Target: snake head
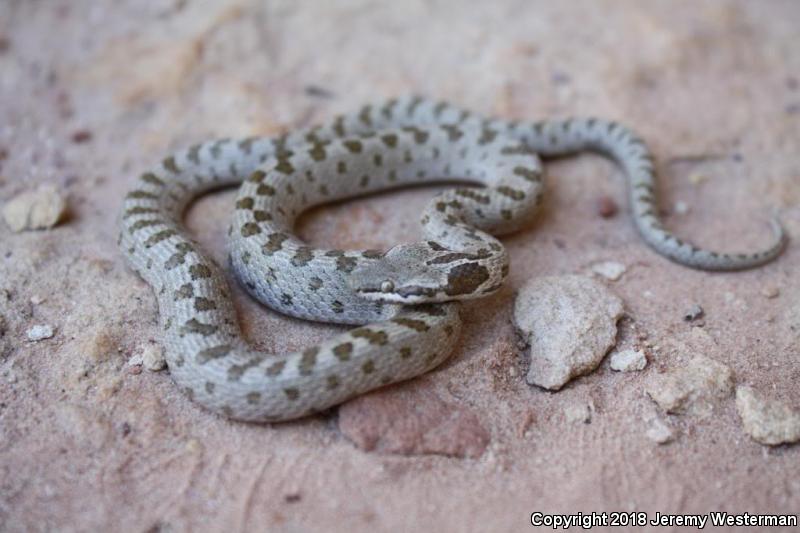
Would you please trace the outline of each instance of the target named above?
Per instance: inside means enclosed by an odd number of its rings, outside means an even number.
[[[391,249],[380,258],[365,263],[353,270],[350,280],[350,285],[362,298],[379,301],[407,304],[434,303],[468,298],[473,294],[477,295],[491,278],[490,269],[485,263],[489,255],[455,252],[447,249],[434,242],[428,241],[399,245]]]

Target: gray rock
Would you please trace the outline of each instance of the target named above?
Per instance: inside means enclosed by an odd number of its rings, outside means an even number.
[[[628,349],[629,350],[618,351],[611,354],[610,361],[610,366],[612,370],[624,372],[637,371],[643,370],[647,364],[647,359],[643,351],[638,350]]]
[[[143,350],[141,356],[143,366],[148,370],[154,372],[160,371],[166,368],[166,362],[163,350],[160,345],[148,344]]]
[[[689,309],[684,315],[684,320],[688,322],[696,320],[700,318],[704,315],[704,311],[699,304],[693,304]]]
[[[651,440],[659,444],[665,444],[673,441],[675,437],[675,433],[672,427],[659,418],[653,418],[650,422],[648,429],[646,431],[646,436]]]
[[[536,278],[526,284],[520,291],[515,303],[514,318],[516,326],[529,346],[531,362],[527,378],[527,383],[552,390],[558,390],[575,377],[589,373],[595,369],[615,342],[617,330],[616,323],[623,313],[623,302],[601,283],[588,277],[575,275]]]
[[[38,341],[50,338],[54,336],[54,329],[52,326],[45,324],[41,325],[35,325],[26,331],[27,338],[31,341]]]
[[[794,409],[780,401],[762,398],[750,386],[739,386],[736,391],[736,406],[746,433],[757,442],[768,445],[776,445],[800,441],[800,410]]]
[[[732,372],[726,365],[702,355],[697,355],[687,365],[662,375],[655,375],[646,386],[646,393],[663,409],[669,413],[688,413],[706,416],[712,413],[715,402],[727,397],[732,393],[734,381]]]

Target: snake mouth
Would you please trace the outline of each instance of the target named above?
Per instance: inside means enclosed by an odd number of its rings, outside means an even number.
[[[378,288],[362,288],[356,289],[360,296],[373,300],[379,300],[396,303],[413,304],[435,302],[437,296],[440,292],[439,288],[414,285],[399,287],[388,293]]]

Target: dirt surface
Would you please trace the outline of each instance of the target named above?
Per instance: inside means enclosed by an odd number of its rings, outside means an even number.
[[[334,2],[173,0],[100,2],[0,0],[0,205],[41,184],[55,184],[68,200],[68,216],[53,229],[15,233],[0,221],[0,531],[402,531],[505,531],[529,529],[530,512],[598,511],[800,513],[800,446],[763,447],[744,434],[732,394],[716,403],[710,416],[663,413],[644,392],[648,380],[686,365],[697,354],[729,366],[736,383],[795,407],[800,405],[800,80],[800,4],[795,1],[662,1]],[[488,441],[482,452],[453,457],[441,431],[435,445],[359,448],[339,429],[339,412],[274,427],[231,423],[198,408],[177,390],[166,371],[152,372],[127,363],[160,339],[152,291],[126,267],[115,246],[117,210],[134,177],[175,149],[210,138],[276,134],[409,91],[448,100],[484,113],[521,120],[586,115],[615,119],[640,132],[656,154],[664,219],[678,235],[727,252],[766,245],[770,207],[778,207],[793,241],[779,261],[752,271],[720,275],[694,271],[666,261],[644,245],[631,225],[620,171],[598,156],[585,156],[547,164],[548,201],[535,226],[505,240],[513,260],[510,280],[499,294],[464,307],[465,332],[450,361],[425,377],[397,386],[410,410],[413,390],[438,405],[456,405]],[[617,349],[644,348],[650,363],[640,372],[614,373],[606,362],[554,394],[529,386],[511,322],[514,293],[532,277],[586,272],[601,260],[622,263],[627,269],[618,281],[603,280],[626,304]],[[299,232],[313,244],[376,248],[419,238],[418,213],[433,191],[426,189],[394,193],[317,210],[305,218]],[[236,287],[235,296],[246,333],[262,350],[298,350],[340,329],[282,317],[253,303]],[[189,212],[188,228],[221,263],[233,190],[202,198]],[[647,436],[654,419],[675,431],[662,445]],[[53,337],[31,342],[27,332],[37,326],[52,326]],[[696,303],[704,309],[704,317],[687,323],[682,316]],[[620,206],[617,215],[605,208],[611,198]],[[385,402],[360,404],[357,414]],[[403,416],[393,403],[386,413]]]

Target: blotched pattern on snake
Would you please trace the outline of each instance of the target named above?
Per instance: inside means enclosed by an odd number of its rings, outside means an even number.
[[[681,264],[708,270],[744,269],[765,263],[779,254],[786,239],[779,222],[774,222],[775,243],[758,253],[731,255],[702,250],[668,233],[657,218],[653,161],[643,142],[634,133],[614,122],[586,119],[526,123],[483,118],[448,104],[410,96],[339,117],[325,125],[270,139],[221,140],[197,145],[166,158],[159,167],[142,175],[123,203],[119,246],[130,264],[156,292],[168,363],[173,380],[193,399],[209,409],[235,419],[254,421],[281,421],[315,413],[380,386],[414,377],[434,368],[447,358],[460,330],[457,301],[489,295],[501,286],[510,266],[506,251],[495,237],[527,226],[542,201],[541,156],[558,156],[585,150],[599,151],[615,160],[627,174],[634,221],[644,240],[658,252]],[[242,182],[231,227],[230,263],[249,293],[277,311],[307,319],[361,326],[301,352],[275,355],[254,351],[242,337],[228,289],[217,265],[203,253],[182,226],[181,218],[188,203],[208,190]],[[484,187],[459,186],[435,196],[421,216],[425,240],[384,250],[349,251],[311,248],[291,233],[296,216],[313,206],[388,189],[445,180],[470,181]]]

